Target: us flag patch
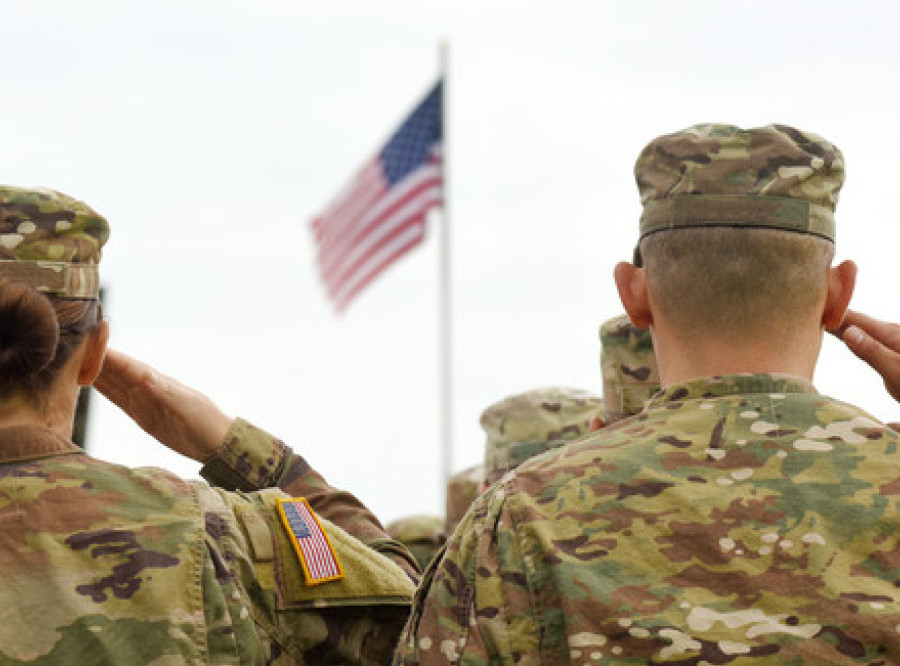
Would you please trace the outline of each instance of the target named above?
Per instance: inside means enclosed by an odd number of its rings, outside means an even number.
[[[329,581],[344,578],[343,571],[329,539],[305,498],[278,499],[278,509],[281,519],[304,571],[307,586],[317,585]]]

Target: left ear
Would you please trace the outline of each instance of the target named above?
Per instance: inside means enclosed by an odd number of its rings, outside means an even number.
[[[105,321],[101,321],[96,329],[87,335],[84,344],[84,350],[78,374],[78,385],[87,386],[92,384],[101,371],[105,358],[109,335],[109,324]]]
[[[822,317],[822,323],[825,329],[829,331],[835,330],[843,323],[855,286],[857,267],[853,261],[847,260],[837,266],[828,268],[826,301]]]

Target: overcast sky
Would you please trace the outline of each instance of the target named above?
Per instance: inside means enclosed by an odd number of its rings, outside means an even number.
[[[102,265],[113,344],[209,394],[229,413],[243,416],[284,438],[334,483],[354,491],[386,521],[411,512],[443,512],[439,465],[437,216],[425,242],[378,280],[340,317],[334,316],[317,279],[308,222],[387,136],[437,78],[437,46],[442,37],[450,40],[449,165],[453,267],[454,469],[479,462],[485,437],[477,422],[483,408],[508,394],[555,383],[600,391],[598,325],[621,311],[610,274],[616,261],[630,258],[640,209],[631,169],[636,155],[652,137],[700,122],[727,122],[750,127],[779,121],[819,133],[843,149],[849,174],[838,209],[838,259],[853,258],[861,265],[855,308],[900,321],[897,190],[900,40],[895,39],[900,10],[881,2],[535,2],[191,1],[9,0],[3,3],[0,182],[54,187],[88,202],[110,220],[112,232]],[[155,464],[192,477],[198,466],[165,451],[97,396],[88,437],[92,454],[129,465]],[[820,391],[861,405],[881,419],[900,420],[900,409],[886,396],[877,377],[829,339],[815,380]]]

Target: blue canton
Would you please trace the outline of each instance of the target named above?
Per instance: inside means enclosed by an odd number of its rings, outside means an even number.
[[[382,150],[380,156],[386,178],[391,186],[402,180],[425,162],[432,147],[442,140],[443,133],[441,107],[442,103],[443,81],[438,82],[392,136]]]
[[[300,514],[295,505],[288,503],[282,505],[289,525],[292,532],[296,538],[306,538],[310,536],[311,532],[306,522]]]

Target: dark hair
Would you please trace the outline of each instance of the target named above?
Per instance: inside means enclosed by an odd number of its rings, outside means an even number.
[[[66,299],[47,297],[28,284],[0,277],[0,399],[20,395],[38,405],[44,393],[83,340],[102,321],[98,300]]]

